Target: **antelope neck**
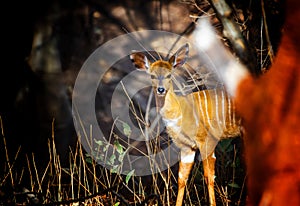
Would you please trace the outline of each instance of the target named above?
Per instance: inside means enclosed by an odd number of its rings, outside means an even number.
[[[170,87],[168,91],[166,93],[163,107],[161,111],[163,116],[169,119],[176,119],[182,116],[180,106],[180,101],[179,103],[178,96],[174,93],[173,86],[174,85],[170,85]]]

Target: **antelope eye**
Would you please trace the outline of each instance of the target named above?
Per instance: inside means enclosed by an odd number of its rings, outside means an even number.
[[[168,74],[165,78],[169,79],[170,77],[171,79],[171,74]]]
[[[151,79],[156,79],[156,76],[155,75],[151,75]]]

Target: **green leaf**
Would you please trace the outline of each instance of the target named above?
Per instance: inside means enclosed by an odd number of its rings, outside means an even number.
[[[109,163],[114,164],[116,158],[115,154],[111,154],[113,155],[109,158]]]
[[[129,136],[130,136],[131,132],[131,128],[130,127],[127,123],[123,122],[122,127],[123,125],[123,131],[124,135]]]
[[[114,164],[116,159],[116,155],[114,154],[112,154],[108,160],[108,162],[111,166],[112,165]]]
[[[113,165],[113,166],[110,171],[112,173],[118,173],[119,171],[119,165]]]
[[[86,162],[92,164],[92,158],[90,157],[86,157]]]
[[[118,140],[115,140],[114,143],[114,145],[116,149],[119,154],[123,154],[124,153],[124,149],[122,145],[120,144]]]
[[[125,181],[127,185],[129,181],[133,174],[134,174],[135,170],[134,169],[132,170],[126,175],[126,178]]]
[[[227,185],[233,188],[240,188],[240,186],[238,184],[234,183],[230,183]]]
[[[120,204],[120,202],[118,202],[113,205],[115,206],[119,206]]]
[[[103,147],[103,152],[106,152],[108,150],[109,146],[108,144]]]
[[[120,154],[118,158],[119,163],[120,162],[123,162],[125,155],[125,153],[121,154]]]
[[[99,146],[103,146],[103,144],[104,144],[102,140],[98,140],[94,139],[95,143]]]

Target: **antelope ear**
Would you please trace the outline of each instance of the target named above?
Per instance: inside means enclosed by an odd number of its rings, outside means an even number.
[[[134,50],[130,56],[130,58],[134,65],[136,69],[143,71],[147,71],[147,73],[150,67],[150,63],[147,57],[141,52],[136,52]]]
[[[181,66],[185,64],[188,58],[189,50],[189,46],[187,42],[186,44],[179,48],[175,54],[169,59],[169,63],[175,68],[179,66]]]

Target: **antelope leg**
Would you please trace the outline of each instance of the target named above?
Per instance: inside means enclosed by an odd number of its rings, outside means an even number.
[[[214,153],[211,153],[204,161],[203,159],[203,164],[204,176],[208,187],[209,201],[211,206],[216,206],[215,195],[214,189],[214,185],[215,167],[215,163],[216,157],[215,159]]]
[[[178,181],[178,192],[177,197],[176,206],[181,206],[183,201],[185,188],[187,180],[188,180],[189,176],[190,173],[194,163],[195,153],[195,151],[190,148],[182,148],[181,151],[181,159],[179,164]]]

